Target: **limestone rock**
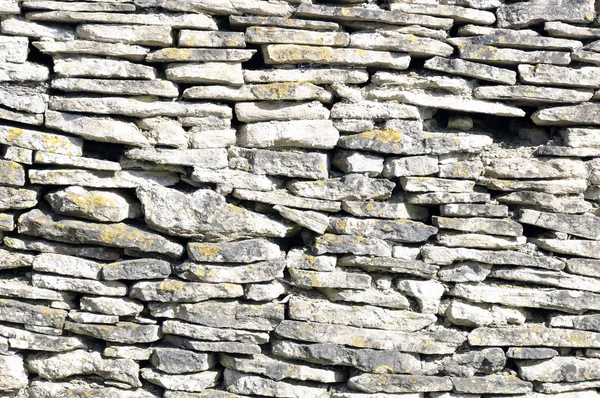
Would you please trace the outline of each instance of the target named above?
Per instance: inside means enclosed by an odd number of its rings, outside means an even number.
[[[301,121],[274,121],[259,123],[247,124],[241,128],[237,136],[237,145],[245,147],[263,148],[284,147],[330,149],[335,146],[339,138],[339,132],[333,126],[332,121],[310,120],[303,120]]]
[[[279,205],[277,205],[272,208],[280,213],[281,216],[299,225],[300,226],[321,234],[325,233],[329,225],[329,217],[321,213],[310,211],[303,211],[286,207]]]
[[[408,220],[393,220],[363,219],[347,217],[332,218],[330,225],[330,231],[336,234],[355,235],[367,235],[370,237],[401,242],[421,242],[426,240],[437,232],[437,229],[421,222]]]
[[[257,26],[253,26],[246,29],[246,40],[248,43],[265,44],[273,44],[277,43],[284,44],[299,44],[325,46],[346,47],[350,42],[350,38],[348,34],[343,32],[325,32],[297,29],[287,29],[276,27],[269,28]]]
[[[209,327],[172,320],[167,320],[163,322],[163,333],[189,337],[197,340],[214,341],[233,341],[251,344],[263,344],[269,341],[269,334],[264,332],[244,330]]]
[[[65,330],[78,334],[88,336],[107,341],[127,344],[150,343],[159,340],[161,335],[159,330],[159,326],[153,325],[144,325],[128,322],[120,322],[114,325],[84,324],[69,322],[65,322]],[[135,373],[137,374],[137,369]]]
[[[320,179],[327,178],[329,174],[329,159],[326,153],[315,152],[305,152],[297,150],[282,150],[250,149],[235,147],[229,148],[229,167],[235,169],[261,174],[312,179]]]
[[[27,371],[24,365],[22,356],[18,355],[8,355],[10,356],[0,355],[0,369],[3,375],[0,381],[0,391],[8,391],[22,389],[26,388],[28,385]]]
[[[227,368],[224,372],[224,383],[228,391],[238,394],[257,394],[269,396],[283,396],[293,398],[325,398],[327,394],[327,389],[325,385],[321,386],[308,386],[280,381],[275,381],[262,377],[246,373],[238,372]]]
[[[135,61],[143,60],[149,51],[148,48],[136,45],[131,45],[119,43],[107,43],[83,40],[73,40],[69,41],[37,41],[32,43],[40,52],[51,55],[74,54],[104,56],[108,56],[122,58]]]
[[[170,390],[177,390],[197,392],[201,392],[210,387],[214,387],[217,383],[221,375],[219,371],[208,371],[197,373],[191,373],[174,375],[163,373],[152,368],[142,368],[139,374],[146,380],[152,383],[163,387]]]
[[[428,155],[426,156],[418,156],[395,158],[390,158],[386,159],[383,170],[383,176],[387,178],[395,177],[416,176],[425,176],[437,173],[439,170],[438,161],[437,157]]]
[[[542,212],[535,210],[523,209],[520,214],[519,222],[538,226],[544,228],[551,229],[556,231],[568,233],[568,234],[595,240],[600,240],[600,233],[598,232],[600,227],[600,218],[591,214],[575,215],[558,214],[554,213]]]
[[[328,119],[330,114],[328,109],[324,107],[321,103],[317,101],[298,103],[293,103],[269,101],[249,102],[237,103],[235,106],[235,112],[238,120],[245,122],[261,122],[273,120],[313,120]]]
[[[289,207],[331,212],[336,212],[340,210],[341,206],[340,202],[335,201],[305,198],[289,194],[288,190],[275,190],[268,192],[262,192],[245,189],[234,189],[233,196],[240,199],[255,201],[263,203],[286,206]]]
[[[283,278],[283,270],[285,267],[285,261],[279,260],[266,261],[247,265],[241,265],[237,266],[229,265],[217,265],[189,263],[185,262],[175,268],[180,277],[188,280],[215,283],[253,283],[270,281],[279,278]]]
[[[582,195],[557,195],[543,192],[527,191],[519,191],[501,195],[496,197],[499,202],[513,205],[534,206],[542,210],[570,214],[588,212],[591,208],[590,203],[585,201]]]
[[[247,83],[276,83],[293,81],[300,82],[309,82],[315,84],[322,84],[343,83],[352,84],[365,83],[369,78],[368,73],[363,69],[324,68],[312,68],[310,69],[277,69],[255,70],[243,70],[244,78]],[[316,22],[314,21],[301,21],[304,22]],[[300,20],[291,20],[299,22]]]
[[[196,353],[192,351],[172,348],[158,348],[154,350],[150,359],[152,365],[157,369],[165,373],[174,374],[200,372],[212,368],[215,363],[215,358],[211,354],[201,353]]]
[[[32,265],[34,271],[46,272],[89,279],[99,279],[100,270],[102,270],[103,264],[93,261],[65,255],[47,253],[43,253],[36,256]]]
[[[402,203],[396,203],[373,201],[342,201],[342,208],[347,212],[358,217],[372,217],[390,219],[415,219],[420,220],[424,219],[429,215],[425,208],[418,206]]]
[[[371,278],[368,274],[354,273],[348,273],[340,271],[328,272],[321,272],[308,270],[294,269],[289,270],[291,281],[297,286],[308,288],[316,287],[319,288],[338,288],[361,289],[365,289],[369,287],[371,283]]]
[[[600,241],[578,240],[574,240],[546,239],[542,238],[540,239],[536,238],[531,241],[541,248],[553,252],[578,256],[594,258],[600,258]]]
[[[366,50],[385,50],[405,52],[414,57],[447,56],[452,55],[453,49],[449,44],[430,38],[420,37],[410,34],[405,34],[392,31],[384,31],[372,33],[355,32],[350,35],[350,43],[348,47],[358,48]]]
[[[539,0],[532,0],[527,2],[500,6],[497,12],[497,23],[499,27],[506,28],[517,28],[526,27],[536,23],[549,20],[554,21],[581,23],[587,23],[593,19],[594,9],[594,5],[591,1],[585,0],[580,0],[574,3],[563,1],[559,1],[549,4]]]
[[[346,255],[338,258],[337,265],[345,267],[357,267],[369,271],[380,271],[390,273],[410,274],[424,278],[429,279],[433,278],[440,267],[425,263],[419,260],[407,260],[399,258],[383,257],[368,257],[364,256]]]
[[[23,148],[60,154],[77,156],[81,156],[83,143],[81,139],[41,132],[34,130],[16,128],[5,126],[0,126],[0,143],[6,145],[12,145]]]
[[[183,29],[179,31],[178,45],[182,47],[212,47],[216,48],[223,47],[245,48],[246,46],[244,33],[240,32],[208,31],[192,30]]]
[[[123,316],[130,316],[134,317],[139,315],[143,311],[144,307],[139,301],[126,298],[98,297],[82,297],[80,300],[80,306],[82,310],[110,315]]]
[[[198,302],[208,300],[214,298],[233,298],[243,296],[243,291],[242,286],[234,284],[188,282],[172,279],[166,279],[159,282],[142,281],[135,283],[131,288],[130,293],[130,297],[139,299],[143,301],[170,302]]]
[[[112,59],[105,59],[100,57],[88,56],[62,56],[54,58],[54,72],[63,77],[84,77],[107,78],[122,78],[154,79],[158,77],[158,73],[156,69],[150,66],[138,64],[126,60]]]
[[[427,391],[451,391],[453,386],[450,378],[445,377],[409,375],[386,375],[388,374],[377,375],[365,373],[350,378],[348,384],[351,388],[371,393],[381,392],[390,393],[420,392]]]
[[[169,64],[165,70],[167,79],[172,81],[185,83],[220,84],[240,85],[244,84],[241,63],[209,62],[203,63]]]
[[[391,195],[391,191],[394,187],[395,183],[382,179],[373,179],[357,174],[352,174],[339,178],[333,178],[322,181],[306,181],[293,182],[288,185],[288,189],[293,193],[303,197],[330,200],[353,200],[376,199],[386,199]]]
[[[119,25],[107,24],[89,24],[85,23],[77,26],[76,32],[78,37],[85,40],[90,40],[104,42],[132,44],[136,44],[148,46],[169,46],[173,43],[172,30],[170,26]]]
[[[574,382],[598,379],[598,372],[600,359],[592,358],[556,357],[551,359],[543,361],[518,361],[517,365],[522,376],[526,380],[546,382]]]
[[[60,291],[69,291],[79,293],[109,296],[125,296],[127,293],[127,286],[119,282],[107,281],[106,282],[88,279],[83,279],[36,273],[32,277],[32,286]]]
[[[492,376],[461,378],[453,377],[452,382],[454,387],[454,391],[464,393],[474,393],[478,394],[483,393],[491,393],[495,394],[502,393],[507,393],[511,394],[518,393],[527,393],[532,391],[533,387],[532,383],[524,381],[514,376],[490,375]]]
[[[76,77],[74,78],[57,78],[52,81],[52,88],[62,91],[69,92],[90,92],[106,94],[131,95],[146,95],[162,97],[174,98],[179,96],[179,91],[177,85],[165,80],[110,80],[102,79],[80,78]]]
[[[381,239],[361,236],[345,235],[325,234],[316,238],[313,247],[316,254],[334,253],[338,254],[345,253],[352,253],[358,255],[369,255],[385,257],[391,257],[392,251],[390,244]]]

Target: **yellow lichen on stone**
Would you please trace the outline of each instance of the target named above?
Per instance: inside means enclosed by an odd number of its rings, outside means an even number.
[[[387,128],[382,130],[373,130],[365,132],[360,134],[363,138],[373,139],[379,142],[384,143],[388,143],[392,142],[396,143],[401,141],[403,133],[399,129]]]
[[[196,244],[194,250],[196,252],[203,255],[204,256],[209,257],[219,253],[220,251],[219,247],[212,245],[207,244],[205,245],[200,244]]]

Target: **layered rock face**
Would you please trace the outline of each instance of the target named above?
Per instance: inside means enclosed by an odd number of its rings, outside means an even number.
[[[592,0],[79,0],[0,0],[0,398],[238,398],[261,397],[302,398],[600,398],[600,23]]]

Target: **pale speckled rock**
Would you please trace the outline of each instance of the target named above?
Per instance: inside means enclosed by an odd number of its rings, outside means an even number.
[[[322,272],[298,269],[290,269],[289,272],[291,281],[294,285],[306,288],[337,288],[360,289],[365,289],[371,286],[371,278],[368,274],[356,273],[349,273],[338,270],[334,270],[333,272]]]
[[[100,271],[104,265],[94,261],[83,259],[77,257],[58,254],[43,253],[36,256],[32,265],[34,271],[53,273],[70,276],[91,279],[99,279]]]
[[[504,205],[484,204],[483,205],[477,204],[447,204],[440,206],[440,215],[446,217],[495,217],[499,218],[508,217],[508,207]]]
[[[167,80],[184,83],[218,84],[235,85],[242,85],[244,82],[241,63],[213,62],[202,63],[168,64],[165,70]]]
[[[533,390],[533,384],[522,380],[515,376],[490,375],[492,376],[460,378],[454,377],[453,376],[452,381],[455,391],[463,393],[474,393],[478,394],[483,393],[488,393],[499,394],[504,393],[513,394],[517,393],[524,394]]]
[[[265,46],[263,53],[265,64],[318,64],[369,67],[380,67],[403,70],[407,68],[410,61],[410,56],[400,53],[345,48],[323,47],[316,47],[303,45],[285,44],[272,44]]]
[[[384,167],[384,158],[371,154],[358,151],[349,151],[339,150],[336,151],[332,160],[332,164],[342,171],[347,174],[352,173],[365,173],[369,176],[376,176],[381,174]]]
[[[347,385],[351,388],[371,393],[382,392],[391,393],[444,391],[448,391],[452,390],[452,382],[450,378],[445,377],[410,375],[391,375],[385,374],[377,375],[365,373],[350,378]]]
[[[574,51],[580,49],[584,45],[580,41],[565,39],[539,36],[525,35],[518,33],[514,33],[507,29],[501,33],[480,35],[468,37],[457,37],[448,39],[448,42],[458,47],[466,45],[492,45],[500,48],[504,47],[528,50],[551,50]]]
[[[47,300],[54,301],[57,303],[73,300],[73,295],[66,292],[62,292],[46,289],[34,287],[29,280],[15,279],[9,279],[7,278],[0,281],[0,291],[2,296],[38,300]]]
[[[16,128],[5,126],[0,126],[0,143],[6,145],[12,145],[23,148],[67,155],[82,156],[82,147],[83,143],[81,139],[42,132],[35,130]]]
[[[368,81],[369,76],[366,70],[360,69],[324,68],[313,68],[309,69],[276,69],[254,70],[243,70],[244,78],[247,83],[271,83],[295,81],[298,82],[309,82],[315,84],[323,84],[342,83],[353,84],[364,83]],[[315,21],[305,21],[309,23]],[[301,20],[292,20],[296,22]]]
[[[378,271],[392,273],[412,274],[423,278],[430,279],[434,277],[438,271],[439,267],[414,259],[393,258],[387,257],[368,257],[364,256],[347,255],[338,258],[337,265],[345,267],[357,267],[369,271]],[[399,246],[394,246],[394,255],[397,255]]]
[[[184,149],[188,146],[189,134],[182,126],[180,122],[166,117],[155,117],[151,118],[145,118],[137,121],[135,125],[140,129],[142,134],[151,142],[155,144]]]
[[[341,344],[362,348],[370,348],[388,350],[394,349],[405,352],[411,352],[429,354],[444,354],[453,353],[459,345],[467,339],[460,332],[448,329],[441,329],[434,331],[405,332],[401,331],[386,331],[378,329],[357,328],[351,326],[326,324],[311,322],[300,322],[288,320],[283,320],[275,331],[279,336],[292,339],[311,342]]]
[[[151,363],[156,369],[166,373],[173,374],[200,372],[212,368],[216,362],[214,355],[203,353],[196,353],[192,351],[173,348],[162,347],[154,349],[150,359]]]
[[[600,147],[600,133],[598,129],[583,128],[566,128],[561,131],[561,135],[563,136],[565,146],[574,147],[572,148],[587,147],[596,148]]]
[[[161,317],[177,319],[206,326],[218,328],[244,329],[256,331],[272,331],[284,318],[284,305],[276,303],[269,303],[257,305],[247,304],[243,304],[236,301],[225,301],[223,302],[211,301],[191,304],[175,304],[151,303],[149,307],[151,315]]]
[[[0,320],[14,323],[61,328],[68,312],[62,310],[49,308],[47,306],[30,304],[16,300],[8,299],[3,299],[0,303]]]
[[[0,382],[0,391],[7,391],[16,390],[28,387],[28,373],[26,368],[25,368],[22,356],[18,355],[0,355],[0,370],[3,376]]]
[[[191,149],[227,148],[235,145],[236,139],[236,130],[232,129],[222,130],[203,130],[193,127],[189,132],[190,134],[189,145]],[[208,168],[206,165],[204,168]]]
[[[101,170],[114,171],[121,170],[121,167],[119,163],[110,161],[83,157],[62,155],[37,151],[34,157],[34,163],[67,166],[72,166],[78,168],[83,168],[97,170]]]
[[[600,289],[597,285],[599,281],[595,278],[570,274],[566,273],[547,270],[543,270],[526,268],[508,268],[496,267],[491,273],[491,277],[508,280],[513,280],[552,286],[570,289],[589,291],[599,293]]]
[[[227,368],[224,372],[224,383],[228,391],[238,394],[257,394],[276,397],[281,396],[292,398],[325,398],[327,395],[327,385],[311,386],[271,380],[266,378],[236,371]]]
[[[435,156],[411,156],[413,157],[390,158],[386,158],[383,170],[383,176],[387,178],[410,176],[425,176],[437,173],[439,171],[438,158]]]
[[[490,100],[514,101],[521,104],[536,105],[546,103],[580,103],[590,100],[593,96],[593,91],[588,89],[551,88],[528,85],[521,85],[517,86],[492,86],[478,87],[474,89],[474,96],[479,99]]]
[[[455,261],[466,261],[471,260],[491,264],[496,264],[517,265],[557,270],[561,270],[565,267],[565,263],[560,259],[548,256],[509,251],[493,251],[462,248],[448,248],[432,246],[427,246],[420,249],[425,261],[436,264],[447,265],[451,264]]]
[[[277,299],[288,291],[288,286],[285,284],[277,280],[274,280],[267,283],[250,284],[245,287],[244,298],[248,300],[257,301],[272,301]]]
[[[134,317],[139,315],[143,311],[144,307],[139,301],[126,298],[98,297],[82,297],[80,300],[80,308],[87,311],[109,315],[124,316],[130,316]]]
[[[272,343],[272,350],[274,355],[285,358],[324,365],[337,365],[350,366],[366,372],[377,373],[389,373],[387,372],[418,374],[422,373],[422,365],[419,359],[419,354],[403,353],[393,350],[354,349],[335,344],[325,343],[306,344],[294,342],[286,340],[277,340]]]
[[[382,31],[373,33],[355,32],[350,35],[350,41],[349,48],[358,48],[366,50],[385,50],[403,52],[407,53],[413,57],[450,56],[454,50],[450,45],[435,39],[400,33],[398,32],[382,30]]]
[[[409,192],[436,192],[440,191],[445,192],[470,192],[473,190],[475,183],[471,181],[461,180],[442,179],[433,177],[402,177],[400,181],[403,189]]]
[[[571,57],[569,52],[555,51],[547,51],[539,50],[529,51],[507,48],[494,47],[489,45],[467,44],[458,44],[460,58],[472,61],[479,61],[496,64],[505,65],[528,64],[534,64],[543,63],[561,65],[568,65],[571,61]]]
[[[28,40],[26,37],[18,36],[1,36],[0,41],[0,60],[4,62],[12,62],[21,64],[26,62],[29,50],[28,49]]]
[[[213,85],[211,86],[196,86],[186,89],[183,94],[183,98],[198,99],[205,99],[227,101],[252,101],[263,100],[267,101],[282,100],[296,101],[315,100],[328,103],[332,101],[333,97],[332,93],[325,89],[308,82],[287,82],[285,83],[257,84],[249,84],[238,87]]]
[[[503,191],[532,191],[543,192],[553,194],[581,194],[587,189],[587,181],[584,179],[570,178],[541,180],[514,180],[506,179],[484,178],[480,178],[477,183],[492,190]]]
[[[424,219],[428,216],[428,212],[425,208],[418,206],[402,203],[396,203],[372,201],[342,201],[342,208],[347,212],[355,216],[362,217],[373,217],[391,219],[413,219],[420,220]]]
[[[335,270],[336,264],[336,257],[330,255],[314,256],[307,253],[306,249],[292,249],[287,252],[286,260],[287,268],[292,269],[303,269],[324,272],[330,272]]]
[[[588,257],[600,259],[600,241],[578,240],[572,239],[570,240],[535,238],[530,240],[541,248],[552,252],[584,257]]]
[[[159,326],[155,325],[145,325],[128,322],[121,322],[114,325],[79,324],[80,323],[65,322],[64,329],[73,333],[88,336],[107,341],[127,344],[148,343],[158,341],[161,335]]]
[[[339,138],[339,133],[330,120],[303,120],[299,121],[273,121],[258,123],[247,124],[241,127],[237,134],[237,145],[245,147],[258,148],[291,147],[298,148],[331,149],[336,145]]]
[[[464,60],[460,59],[451,59],[440,57],[434,57],[424,62],[424,68],[442,72],[475,78],[496,83],[511,84],[516,84],[516,72],[506,69]]]
[[[338,119],[420,119],[418,108],[394,102],[360,101],[355,103],[347,102],[336,102],[333,106],[331,112],[331,118]]]
[[[227,167],[227,153],[225,149],[219,148],[187,149],[162,149],[164,148],[148,149],[137,148],[125,150],[125,156],[130,159],[150,162],[158,164],[178,165],[189,166],[195,166],[212,169],[221,169]]]
[[[134,61],[140,61],[144,59],[149,52],[148,48],[136,45],[131,45],[119,43],[105,43],[93,41],[81,40],[73,40],[69,41],[37,41],[32,43],[41,53],[52,55],[74,54],[103,56],[108,56],[128,59]]]
[[[173,42],[172,30],[170,26],[119,25],[113,24],[89,24],[85,23],[77,26],[76,32],[80,39],[114,43],[137,44],[147,46],[170,46]]]
[[[547,64],[535,65],[520,65],[518,67],[520,78],[523,82],[531,84],[560,86],[590,88],[600,88],[600,79],[598,76],[598,68],[589,66],[578,68],[571,68]]]
[[[340,210],[341,206],[340,202],[334,201],[304,198],[289,194],[288,190],[276,190],[269,192],[264,192],[254,191],[247,189],[234,189],[233,196],[239,199],[255,201],[257,202],[284,206],[296,208],[300,208],[328,212],[336,212]]]
[[[125,296],[127,293],[127,286],[123,283],[112,281],[100,281],[88,279],[83,279],[46,274],[34,273],[31,279],[33,286],[41,288],[50,289],[58,291],[67,291],[79,293],[107,296]]]
[[[247,62],[256,52],[256,50],[242,49],[221,49],[199,48],[164,48],[149,53],[144,59],[148,62]]]
[[[578,160],[555,158],[549,158],[534,159],[511,158],[497,159],[491,160],[486,168],[486,176],[497,178],[521,179],[542,178],[579,178],[587,176],[587,171],[583,162]]]
[[[58,78],[53,80],[51,84],[52,88],[66,92],[89,92],[105,94],[130,95],[146,95],[162,97],[174,98],[179,96],[178,86],[166,80],[154,79],[156,80],[112,80],[74,77],[76,78]]]
[[[0,213],[0,231],[5,231],[9,232],[15,229],[16,226],[15,219],[14,215],[10,214],[4,214]]]
[[[344,235],[355,235],[359,236],[366,235],[370,237],[400,242],[420,242],[425,241],[431,236],[437,233],[436,228],[417,221],[407,220],[393,220],[363,219],[347,217],[332,218],[329,227],[332,233]]]
[[[208,31],[190,30],[184,29],[179,31],[178,45],[181,47],[203,47],[216,48],[223,47],[244,48],[246,47],[245,36],[243,32]]]
[[[132,123],[105,117],[93,117],[80,114],[60,112],[49,110],[45,113],[45,126],[79,136],[85,139],[106,142],[119,143],[137,146],[145,146],[150,144],[145,136],[141,134],[138,128]]]
[[[567,264],[566,269],[571,273],[582,275],[597,277],[600,277],[600,260],[596,260],[580,258],[572,258],[567,260]]]
[[[5,82],[16,82],[35,81],[39,82],[47,80],[49,76],[49,68],[40,64],[28,62],[23,63],[3,62],[0,66],[0,81]]]
[[[112,59],[105,59],[100,57],[88,56],[55,56],[53,70],[58,76],[67,77],[82,77],[111,78],[154,79],[158,77],[158,73],[156,69],[150,66],[138,64],[126,60]]]
[[[125,345],[107,342],[103,354],[105,357],[109,357],[138,360],[139,361],[144,361],[149,359],[152,353],[152,349],[133,345]]]
[[[436,235],[437,241],[440,245],[448,247],[463,247],[470,248],[491,249],[496,250],[500,249],[511,250],[517,250],[527,243],[527,238],[524,236],[519,236],[515,237],[496,235],[490,235],[471,233],[462,233],[446,231],[445,230],[440,232]]]
[[[441,298],[445,291],[444,285],[436,281],[431,280],[427,281],[404,279],[397,281],[396,286],[399,291],[415,298],[419,306],[421,312],[425,314],[433,314],[437,313]]]
[[[237,103],[235,106],[235,112],[238,120],[242,122],[261,122],[273,120],[311,120],[328,119],[330,114],[329,110],[322,105],[319,101],[292,103],[272,101],[262,101],[260,102],[249,102]]]
[[[12,327],[2,326],[0,329],[0,336],[8,338],[11,348],[25,349],[35,351],[60,352],[72,351],[78,349],[87,348],[86,344],[80,337],[75,337],[51,336],[32,332]]]
[[[551,348],[521,347],[512,347],[508,349],[507,354],[506,354],[508,358],[519,359],[549,359],[555,357],[559,354],[557,350]]]
[[[42,113],[46,111],[49,98],[47,94],[40,93],[30,89],[13,84],[0,85],[0,104],[8,107],[14,110],[35,113]]]
[[[522,209],[519,218],[519,222],[570,234],[571,235],[582,237],[595,240],[600,240],[600,218],[591,214],[571,215],[551,213],[528,209]]]
[[[266,236],[264,237],[283,237],[289,232],[289,228],[282,223],[267,217],[227,203],[224,197],[210,190],[197,190],[191,194],[186,194],[173,189],[164,188],[158,185],[147,185],[137,188],[137,195],[142,204],[147,224],[152,228],[177,236],[192,237],[203,237],[207,239],[231,240],[237,238]],[[165,211],[164,202],[169,202],[169,211]]]
[[[527,380],[546,382],[574,382],[598,379],[600,359],[594,358],[556,357],[551,359],[543,361],[518,361],[517,366],[523,378]]]
[[[222,283],[210,283],[188,282],[172,279],[166,279],[159,282],[141,281],[134,284],[130,290],[129,296],[144,301],[169,302],[198,302],[208,300],[214,298],[233,298],[243,296],[243,290],[242,286],[236,284]]]
[[[229,149],[229,167],[258,174],[275,175],[313,179],[323,179],[329,177],[329,158],[326,154],[318,152],[305,152],[297,150],[283,150],[279,151],[262,149],[249,149],[237,147],[233,147]]]
[[[566,23],[560,22],[546,22],[544,25],[544,30],[551,36],[572,38],[579,39],[592,39],[600,37],[600,32],[595,28],[572,25]]]
[[[205,391],[199,392],[170,391],[165,391],[164,398],[250,398],[244,395],[244,396],[220,390],[206,389]],[[587,398],[585,397],[575,397],[578,398]]]
[[[391,282],[390,278],[383,277],[374,275],[372,279],[372,286],[364,290],[344,289],[323,289],[323,292],[330,301],[336,302],[340,301],[344,302],[359,303],[364,303],[382,307],[398,309],[406,309],[410,307],[410,303],[406,297],[392,288]],[[385,287],[379,286],[380,281],[384,281]]]
[[[520,309],[493,305],[477,304],[455,300],[450,303],[444,314],[450,322],[456,325],[471,327],[477,327],[493,325],[494,326],[519,325],[525,323],[526,319],[526,310]]]
[[[359,307],[332,303],[325,301],[306,299],[299,297],[292,297],[289,303],[289,317],[293,320],[326,323],[387,330],[417,331],[425,328],[433,323],[437,320],[437,316],[430,314],[421,314],[408,311],[385,309],[373,306],[363,306]]]
[[[107,324],[115,324],[119,322],[119,317],[115,315],[104,315],[87,312],[70,310],[68,316],[69,320],[79,323],[84,323]],[[128,359],[134,359],[133,357]]]
[[[320,368],[306,365],[302,365],[284,361],[263,354],[255,355],[251,358],[236,357],[228,355],[222,355],[220,358],[220,363],[227,368],[235,370],[239,372],[245,372],[263,375],[274,380],[292,379],[297,380],[305,380],[326,383],[331,383],[340,382],[345,380],[345,374],[338,370]]]
[[[19,221],[19,232],[26,235],[35,236],[43,236],[52,240],[72,243],[95,244],[106,246],[120,247],[160,253],[177,258],[183,253],[184,249],[181,245],[149,231],[121,223],[113,224],[100,224],[68,219],[41,212],[40,210],[33,210],[20,216]]]
[[[524,326],[505,328],[480,328],[476,329],[469,334],[469,342],[471,345],[488,346],[492,345],[501,346],[508,346],[512,345],[525,346],[569,347],[595,347],[599,344],[597,343],[598,333],[585,331],[579,331],[567,329],[553,328],[547,328],[542,325],[528,325]]]
[[[23,167],[18,163],[12,161],[0,159],[0,184],[12,186],[25,186],[25,172]]]
[[[88,12],[99,11],[115,12],[122,11],[134,11],[136,6],[123,2],[115,1],[97,4],[84,2],[83,4],[75,2],[69,3],[70,2],[64,3],[47,0],[30,0],[32,1],[27,1],[25,7],[34,9],[51,10],[78,11],[90,11]]]
[[[450,295],[464,298],[476,303],[495,303],[510,306],[550,309],[574,313],[600,308],[600,295],[588,292],[558,289],[545,289],[527,288],[504,285],[493,286],[488,284],[475,285],[467,284],[459,284],[450,290]]]
[[[316,254],[334,253],[335,254],[350,253],[358,255],[368,255],[386,257],[391,257],[392,253],[392,249],[390,244],[382,239],[361,236],[345,235],[325,234],[315,238],[313,250]]]
[[[447,266],[441,268],[437,275],[441,281],[448,282],[479,282],[485,280],[490,273],[492,268],[492,264],[486,264],[477,262],[467,261],[457,263]]]
[[[229,264],[225,265],[199,264],[195,263],[185,262],[176,267],[176,271],[181,278],[188,280],[215,283],[251,283],[264,282],[283,278],[283,271],[285,267],[285,261],[282,259],[278,260],[267,261],[245,265],[233,265]]]
[[[206,388],[213,387],[217,384],[221,374],[219,371],[208,371],[197,373],[189,373],[178,375],[174,375],[163,373],[152,368],[142,368],[140,372],[141,377],[149,382],[171,390],[193,391],[192,392],[205,390]]]
[[[526,27],[536,23],[550,20],[555,21],[582,23],[587,23],[594,19],[594,5],[592,1],[586,0],[580,0],[574,3],[567,2],[562,0],[551,4],[538,0],[528,1],[529,2],[503,5],[498,8],[497,13],[497,26],[504,28],[517,28]]]
[[[43,125],[43,114],[32,114],[0,108],[0,119],[38,126]],[[31,163],[31,152],[28,153],[29,150],[15,147],[9,147],[5,156],[6,159],[17,160],[24,163]]]
[[[81,187],[74,186],[64,189],[46,194],[45,198],[56,213],[66,215],[88,219],[94,221],[101,221],[118,222],[128,218],[136,218],[141,215],[141,207],[128,196],[115,192],[97,191],[91,190]]]
[[[28,250],[36,252],[61,254],[111,261],[117,260],[121,255],[120,249],[113,249],[105,247],[97,246],[78,245],[76,246],[44,240],[24,237],[20,238],[4,237],[4,244],[10,248],[20,250]],[[29,266],[33,260],[33,256],[17,254],[19,255],[12,254],[14,258],[30,259],[26,262]]]
[[[299,210],[277,205],[272,208],[280,213],[282,217],[291,221],[299,225],[300,226],[321,234],[325,233],[329,224],[329,217],[319,212]]]
[[[373,179],[357,174],[352,174],[339,178],[333,178],[322,181],[296,182],[292,182],[288,185],[288,189],[293,193],[300,196],[328,200],[353,200],[376,199],[385,199],[390,197],[392,189],[395,187],[395,183],[382,179]]]
[[[149,183],[155,183],[167,185],[175,185],[179,180],[179,176],[173,172],[165,171],[139,171],[135,170],[103,171],[72,169],[49,169],[45,170],[35,169],[29,169],[29,180],[35,184],[60,185],[76,185],[84,187],[99,188],[134,188]]]
[[[235,242],[212,243],[192,242],[188,242],[188,256],[192,261],[205,262],[237,262],[248,263],[258,261],[278,259],[283,256],[278,245],[267,240],[263,239],[250,239]]]
[[[513,205],[534,206],[541,210],[570,214],[577,213],[583,213],[591,210],[591,204],[585,201],[582,195],[557,195],[543,192],[527,191],[518,191],[510,193],[496,196],[496,198],[499,202]]]
[[[202,183],[212,183],[217,185],[223,192],[229,192],[234,189],[264,191],[272,191],[276,189],[276,185],[274,179],[270,177],[247,172],[239,170],[225,169],[215,170],[197,167],[195,167],[191,177],[192,181]]]
[[[472,217],[468,219],[456,218],[452,218],[435,216],[431,219],[434,226],[441,228],[468,232],[499,235],[510,236],[521,236],[523,233],[523,227],[518,223],[510,219],[497,219],[478,217]]]
[[[137,363],[132,360],[122,359],[103,359],[100,353],[96,352],[87,352],[84,350],[76,350],[71,352],[52,354],[38,353],[28,356],[26,362],[29,369],[44,378],[50,380],[62,379],[74,375],[80,375],[93,374],[100,375],[104,378],[123,382],[135,387],[141,387],[141,383],[138,377],[139,367]]]
[[[264,332],[232,329],[210,327],[198,325],[172,320],[165,320],[162,325],[162,333],[189,337],[197,340],[214,341],[232,341],[250,344],[263,344],[269,341],[269,334]]]
[[[100,385],[96,383],[90,383],[81,379],[75,379],[74,383],[68,382],[50,382],[39,380],[32,381],[29,388],[29,392],[33,398],[48,398],[66,395],[75,398],[84,398],[95,395],[110,398],[156,398],[155,395],[140,388],[133,390],[127,390],[119,388]]]
[[[325,46],[346,47],[350,42],[350,37],[348,33],[342,32],[325,32],[297,29],[288,29],[276,27],[269,27],[253,26],[246,29],[245,35],[247,43],[262,44],[298,44],[318,46]]]
[[[576,125],[580,124],[595,125],[600,124],[600,119],[596,116],[598,108],[596,103],[586,103],[577,105],[547,108],[536,111],[531,117],[535,124],[545,126],[552,126],[556,125],[561,126]]]

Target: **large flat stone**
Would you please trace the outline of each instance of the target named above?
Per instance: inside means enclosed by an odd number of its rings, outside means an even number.
[[[273,121],[258,123],[247,124],[241,127],[237,134],[237,145],[245,147],[258,148],[289,147],[300,148],[331,149],[336,145],[339,138],[339,133],[330,120],[302,120],[300,121]]]
[[[328,177],[329,165],[329,159],[326,153],[314,152],[306,152],[298,150],[283,150],[249,149],[237,147],[233,147],[229,149],[229,168],[242,170],[264,175],[271,175],[312,179],[323,179]]]
[[[451,391],[453,387],[451,379],[446,377],[408,375],[394,375],[380,374],[380,375],[364,373],[350,378],[348,382],[348,386],[354,389],[370,393],[379,393],[377,392],[392,393],[422,392],[443,391]]]
[[[502,5],[497,11],[497,26],[504,28],[517,28],[526,27],[540,22],[549,21],[557,21],[579,23],[587,23],[594,19],[594,3],[589,0],[579,0],[575,2],[560,0],[549,4],[543,1],[536,0],[519,3]]]
[[[543,361],[518,361],[517,366],[523,378],[527,380],[543,382],[575,382],[591,380],[597,380],[600,376],[600,359],[594,358],[556,357],[551,359]]]

